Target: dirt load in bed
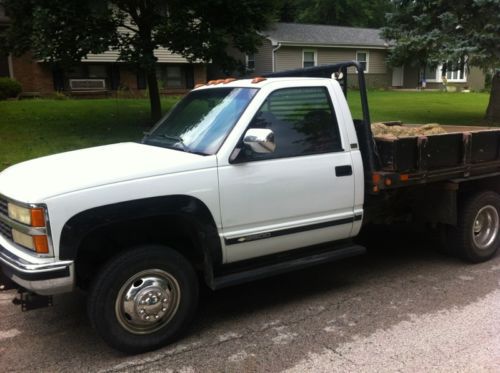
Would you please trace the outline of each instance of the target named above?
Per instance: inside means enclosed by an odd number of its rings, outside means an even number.
[[[462,126],[445,126],[436,124],[418,125],[404,125],[400,122],[372,123],[372,130],[380,158],[382,169],[386,171],[418,173],[439,172],[464,169],[467,173],[473,168],[492,166],[494,169],[500,160],[500,128],[490,127]]]

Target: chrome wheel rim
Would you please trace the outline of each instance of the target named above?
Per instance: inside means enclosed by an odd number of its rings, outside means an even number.
[[[497,210],[494,206],[488,205],[480,209],[475,218],[472,228],[472,232],[474,244],[480,249],[484,250],[489,248],[495,241],[498,235],[499,229],[499,215]]]
[[[121,288],[118,294],[115,306],[115,313],[120,324],[128,331],[135,334],[148,334],[153,333],[164,327],[172,318],[175,314],[179,306],[181,293],[179,285],[177,281],[172,275],[165,271],[157,269],[150,269],[138,273],[127,280]]]

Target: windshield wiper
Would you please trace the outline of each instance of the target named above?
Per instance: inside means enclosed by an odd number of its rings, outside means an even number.
[[[180,136],[175,136],[164,134],[162,134],[158,136],[161,137],[162,137],[167,139],[176,141],[175,145],[176,144],[182,145],[181,146],[183,151],[190,152],[189,148],[186,146],[183,140]]]

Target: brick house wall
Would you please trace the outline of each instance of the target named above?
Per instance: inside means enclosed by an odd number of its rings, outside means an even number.
[[[55,76],[53,71],[49,64],[39,62],[33,59],[30,53],[17,57],[11,56],[11,74],[13,78],[19,81],[25,94],[45,96],[52,93],[59,89],[71,92],[69,88],[69,77],[63,73],[63,75]],[[133,95],[140,93],[146,89],[145,79],[142,79],[142,86],[139,87],[140,75],[134,67],[123,63],[110,62],[92,63],[82,62],[81,66],[86,66],[99,64],[108,67],[115,66],[114,70],[118,71],[118,82],[113,83],[118,89],[128,91]],[[182,94],[193,87],[196,83],[206,83],[206,66],[203,64],[191,64],[183,63],[171,64],[159,63],[158,67],[173,66],[181,66],[184,73],[182,86],[174,88],[166,87],[159,91],[164,94]],[[115,87],[111,87],[110,80],[108,76],[107,90],[112,91]]]
[[[207,82],[207,69],[205,64],[195,64],[194,67],[193,75],[194,84],[203,84]]]
[[[13,78],[20,82],[22,86],[23,92],[30,92],[42,94],[47,94],[54,91],[54,87],[52,71],[48,65],[36,62],[32,58],[30,52],[19,57],[12,56],[11,73]]]
[[[136,90],[138,89],[137,84],[137,73],[132,68],[124,66],[120,66],[120,86],[125,89]]]
[[[141,94],[146,88],[145,75],[129,65],[119,62],[119,52],[115,50],[109,50],[99,54],[90,54],[78,64],[68,69],[61,69],[55,70],[48,64],[34,60],[31,53],[27,53],[21,56],[8,56],[0,55],[0,77],[11,77],[19,81],[25,94],[36,95],[46,95],[59,90],[66,91],[72,94],[79,92],[86,94],[94,92],[105,93],[112,91],[122,90]],[[206,82],[206,67],[202,64],[193,64],[180,55],[170,52],[167,48],[159,47],[154,51],[158,64],[158,80],[165,78],[160,88],[160,93],[184,93],[198,82]],[[0,30],[9,25],[10,21],[0,0]],[[93,91],[88,87],[94,87]]]

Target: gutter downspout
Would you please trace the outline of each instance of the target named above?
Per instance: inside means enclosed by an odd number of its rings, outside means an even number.
[[[282,44],[278,42],[276,47],[272,49],[272,72],[276,72],[276,60],[275,53],[281,48]]]

